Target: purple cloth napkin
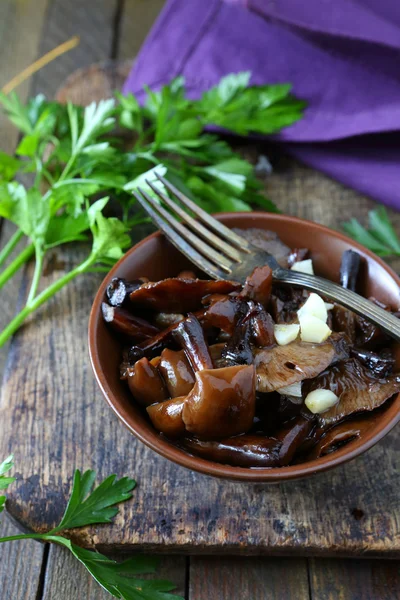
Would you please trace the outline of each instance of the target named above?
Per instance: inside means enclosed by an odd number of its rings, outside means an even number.
[[[253,84],[291,82],[295,95],[307,101],[308,107],[302,120],[275,137],[289,152],[304,162],[359,190],[395,208],[400,208],[400,0],[395,0],[290,0],[176,0],[169,0],[149,35],[125,84],[124,91],[140,95],[143,84],[156,88],[179,75],[184,75],[190,95],[196,97],[227,73],[251,70]]]

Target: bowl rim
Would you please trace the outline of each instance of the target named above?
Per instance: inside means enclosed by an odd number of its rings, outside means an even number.
[[[135,437],[160,455],[179,465],[203,474],[229,480],[259,483],[271,483],[297,479],[325,471],[355,458],[369,449],[383,438],[400,420],[400,406],[395,414],[386,419],[385,423],[377,432],[373,426],[370,431],[364,438],[323,457],[304,463],[282,467],[270,468],[252,468],[236,467],[214,462],[189,454],[163,439],[149,429],[133,423],[128,411],[120,407],[118,400],[101,369],[96,339],[97,328],[101,318],[101,306],[108,283],[118,270],[121,264],[128,260],[139,248],[150,240],[162,236],[162,232],[156,231],[143,239],[129,249],[104,278],[98,289],[93,302],[89,318],[88,331],[88,344],[90,361],[95,378],[107,403],[120,420]],[[400,288],[400,277],[382,259],[360,244],[342,233],[315,222],[293,216],[259,211],[250,212],[219,213],[212,215],[218,219],[239,219],[245,217],[282,222],[305,225],[342,241],[359,250],[383,268]],[[397,393],[389,410],[400,400],[400,394]]]

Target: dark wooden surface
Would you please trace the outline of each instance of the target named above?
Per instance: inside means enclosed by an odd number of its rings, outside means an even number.
[[[222,483],[187,472],[160,459],[129,436],[109,412],[95,386],[86,355],[86,323],[89,304],[99,280],[93,275],[65,290],[12,341],[0,407],[0,456],[12,449],[16,454],[20,479],[11,495],[10,512],[26,525],[43,529],[59,517],[74,467],[96,468],[101,477],[113,471],[136,476],[140,483],[133,502],[126,506],[112,527],[93,528],[79,537],[81,543],[128,548],[135,544],[159,550],[194,550],[205,552],[230,548],[230,552],[244,552],[249,546],[255,552],[290,552],[303,558],[249,558],[191,557],[163,558],[163,575],[175,580],[181,593],[192,600],[287,598],[303,599],[397,599],[400,580],[397,561],[313,559],[308,561],[303,556],[322,551],[347,554],[374,552],[390,556],[400,549],[395,468],[395,453],[399,445],[398,430],[366,455],[347,466],[313,480],[281,486],[243,488],[236,484]],[[73,70],[101,60],[133,58],[163,1],[150,0],[63,2],[58,0],[14,2],[10,0],[0,6],[0,51],[11,58],[0,69],[0,86],[34,58],[74,34],[81,33],[81,46],[41,72],[22,88],[23,93],[43,91],[52,96]],[[5,599],[101,599],[108,597],[61,548],[22,543],[0,546],[0,588]],[[336,227],[348,216],[364,216],[374,203],[319,174],[297,164],[268,148],[266,152],[274,157],[275,173],[265,184],[269,195],[287,212]],[[7,289],[5,321],[14,312],[17,287]],[[16,141],[0,121],[0,147],[10,149]],[[59,252],[56,263],[67,267],[78,259],[78,251],[74,254]],[[96,78],[97,91],[91,88],[91,94],[103,93],[105,82]],[[118,86],[127,68],[124,64],[113,82]],[[364,511],[361,519],[354,518],[354,508]],[[4,242],[9,231],[3,230],[0,241]],[[86,79],[85,95],[93,83]],[[60,274],[50,271],[48,281]],[[25,284],[30,278],[29,269],[24,275]],[[5,523],[8,534],[14,525]]]

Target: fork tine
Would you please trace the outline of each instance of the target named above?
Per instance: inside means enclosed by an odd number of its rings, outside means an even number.
[[[222,235],[238,248],[246,253],[250,253],[249,245],[246,239],[238,235],[237,234],[207,213],[192,201],[161,175],[155,172],[156,177],[163,183],[165,187],[173,193],[180,201],[183,205],[191,210],[198,217],[212,229],[219,234]]]
[[[141,193],[133,192],[135,197],[157,226],[176,247],[180,251],[187,256],[190,261],[197,265],[200,269],[216,279],[226,278],[226,274],[219,268],[208,260],[198,252],[181,236],[173,228],[170,224],[163,219],[161,215],[157,212],[160,207],[156,205],[153,199],[147,194],[142,195],[144,191],[140,190]]]
[[[239,251],[231,246],[223,240],[215,235],[209,230],[204,227],[200,222],[196,220],[187,213],[175,202],[166,195],[149,180],[146,179],[146,182],[149,186],[167,206],[171,209],[184,221],[193,229],[196,231],[196,234],[201,235],[206,241],[214,246],[218,250],[223,252],[234,261],[239,263],[243,261]]]
[[[145,198],[158,212],[171,227],[176,231],[189,243],[208,259],[210,260],[227,273],[231,273],[231,261],[208,245],[183,225],[161,205],[156,202],[149,194],[139,187],[138,190]]]

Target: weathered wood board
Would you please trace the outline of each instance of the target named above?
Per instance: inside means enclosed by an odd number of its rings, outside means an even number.
[[[9,490],[9,512],[25,527],[41,531],[54,525],[63,511],[74,468],[95,468],[100,479],[112,472],[135,477],[139,484],[132,501],[125,504],[113,526],[95,527],[74,533],[79,542],[102,550],[135,549],[164,552],[273,554],[286,555],[400,556],[399,507],[400,475],[395,466],[400,437],[398,428],[365,455],[332,471],[307,480],[267,486],[224,482],[196,474],[174,465],[150,451],[127,432],[109,410],[96,386],[88,361],[86,337],[90,305],[100,280],[98,276],[92,275],[77,280],[56,296],[12,341],[0,405],[0,455],[15,451],[19,482]],[[336,227],[344,220],[356,214],[363,218],[374,203],[319,174],[286,158],[272,147],[256,148],[249,146],[243,151],[255,157],[260,150],[271,157],[275,167],[275,174],[265,181],[266,190],[283,211]],[[42,285],[46,285],[79,260],[82,251],[76,247],[73,252],[57,251]],[[85,77],[85,89],[90,99],[90,80]]]

